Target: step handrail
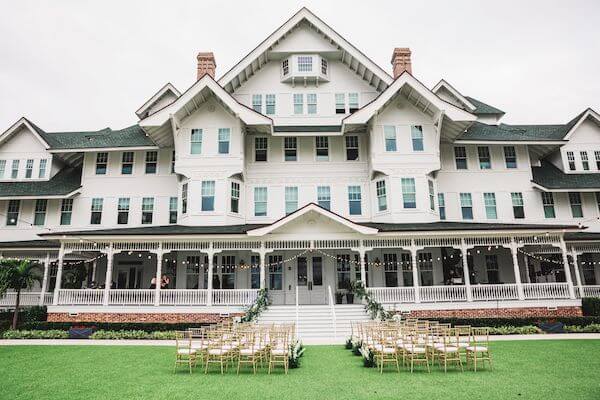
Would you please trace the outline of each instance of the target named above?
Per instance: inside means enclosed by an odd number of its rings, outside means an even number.
[[[299,322],[299,288],[300,287],[296,286],[295,300],[296,300],[295,308],[296,318],[296,338],[298,338]]]
[[[331,287],[332,286],[328,285],[328,290],[329,304],[331,309],[333,325],[334,335],[334,340],[337,340],[337,324],[336,319],[335,306],[333,301],[333,297]]]

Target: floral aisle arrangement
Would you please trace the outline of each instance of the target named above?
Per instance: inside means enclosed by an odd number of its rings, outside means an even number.
[[[267,289],[259,289],[257,297],[253,304],[246,309],[244,317],[242,317],[241,322],[251,322],[258,318],[262,312],[268,308],[269,302]]]
[[[368,313],[372,319],[378,319],[383,321],[388,320],[392,318],[393,314],[385,310],[382,304],[376,301],[373,297],[365,288],[362,281],[357,281],[354,285],[353,291],[358,298],[365,301],[365,308]]]
[[[303,345],[299,340],[295,340],[290,346],[289,361],[289,368],[298,368],[300,365],[300,359],[304,353],[305,349]]]

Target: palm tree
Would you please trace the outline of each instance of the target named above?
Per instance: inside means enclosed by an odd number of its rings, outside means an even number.
[[[15,307],[11,329],[17,329],[18,316],[20,305],[20,296],[22,290],[31,288],[35,282],[42,281],[38,272],[38,264],[26,259],[24,260],[4,260],[0,261],[0,296],[2,296],[10,287],[16,291],[16,296]]]

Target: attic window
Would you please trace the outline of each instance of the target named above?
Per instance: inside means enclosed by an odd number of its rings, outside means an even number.
[[[284,76],[288,74],[289,72],[289,61],[288,59],[284,59],[282,63],[282,68],[283,74]]]
[[[321,61],[321,72],[323,75],[327,75],[328,63],[326,59],[322,58]]]
[[[312,56],[299,56],[298,59],[298,71],[301,72],[312,72]]]

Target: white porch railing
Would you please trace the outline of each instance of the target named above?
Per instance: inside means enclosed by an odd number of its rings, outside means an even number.
[[[257,297],[258,293],[258,289],[214,289],[212,295],[213,296],[212,300],[212,305],[249,305],[253,303]]]
[[[475,301],[500,300],[518,300],[518,290],[516,284],[479,284],[471,286],[472,296],[473,300]]]
[[[111,289],[109,292],[109,305],[153,305],[155,298],[155,289]]]
[[[415,294],[414,287],[374,287],[370,288],[367,288],[367,290],[373,297],[377,301],[381,303],[414,303],[415,298]]]
[[[422,302],[439,302],[462,301],[467,301],[466,286],[457,286],[424,286],[420,287],[420,298]]]
[[[583,296],[586,297],[600,297],[600,285],[584,285],[583,287],[582,285],[583,291]]]
[[[534,283],[530,284],[523,284],[523,288],[524,294],[525,299],[563,299],[570,298],[568,283]]]
[[[104,291],[101,289],[60,289],[58,299],[58,304],[63,305],[95,305],[102,304],[103,300],[103,295]]]
[[[47,292],[44,294],[44,298],[43,305],[52,305],[53,301],[53,296],[54,298],[53,292]]]
[[[207,289],[161,289],[160,294],[160,305],[206,305],[207,299]]]
[[[30,306],[39,305],[39,303],[41,292],[21,292],[20,299],[20,306]],[[0,306],[5,307],[14,307],[16,300],[16,292],[7,292],[4,296],[0,298]]]

